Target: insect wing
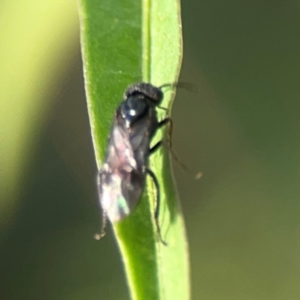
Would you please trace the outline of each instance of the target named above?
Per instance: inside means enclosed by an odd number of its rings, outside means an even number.
[[[143,190],[145,178],[141,176],[134,156],[134,152],[130,143],[129,134],[129,130],[115,123],[112,128],[108,146],[106,158],[103,166],[99,173],[98,182],[100,201],[103,209],[106,213],[111,222],[116,222],[129,215],[138,202]]]

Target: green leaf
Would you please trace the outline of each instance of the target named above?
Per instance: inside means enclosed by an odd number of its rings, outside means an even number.
[[[111,123],[116,108],[122,100],[123,92],[128,85],[138,81],[146,81],[158,86],[167,83],[173,83],[177,81],[182,56],[181,45],[181,34],[180,7],[178,2],[171,0],[142,1],[128,0],[121,1],[81,0],[79,6],[82,30],[82,46],[88,107],[96,158],[99,168],[104,155]],[[150,166],[160,181],[161,197],[160,221],[163,236],[169,246],[165,246],[159,241],[153,215],[156,200],[153,182],[149,178],[145,193],[138,206],[129,217],[113,225],[117,241],[120,248],[125,267],[132,299],[178,299],[182,300],[189,299],[189,272],[187,246],[184,225],[176,195],[176,190],[173,183],[167,150],[162,149],[151,156]],[[162,106],[171,108],[172,91],[166,90]],[[165,136],[165,131],[161,130],[157,135],[153,144]],[[164,118],[166,114],[165,110],[160,110],[160,119]]]

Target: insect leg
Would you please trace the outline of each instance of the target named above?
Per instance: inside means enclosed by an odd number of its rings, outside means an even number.
[[[161,235],[161,231],[160,229],[158,217],[159,217],[160,201],[160,192],[159,183],[157,179],[155,174],[149,169],[146,169],[147,174],[151,177],[153,181],[156,188],[156,205],[154,215],[154,217],[156,225],[159,238],[163,245],[167,246],[167,244],[163,239]]]
[[[107,220],[107,215],[105,210],[102,210],[102,224],[100,232],[95,234],[94,237],[96,240],[100,240],[101,238],[105,236],[106,233],[105,228],[106,230]],[[101,181],[101,171],[99,171],[97,178],[98,193],[100,197]]]
[[[173,122],[171,118],[167,118],[158,123],[158,128],[160,128],[164,126],[169,123],[170,123],[170,127],[168,133],[169,139],[168,137],[168,142],[170,149],[172,144],[171,139],[173,128]],[[149,151],[150,154],[152,154],[160,147],[161,147],[164,142],[162,140],[156,143]]]
[[[106,232],[107,219],[107,215],[105,211],[103,210],[102,219],[102,223],[101,230],[100,232],[95,234],[94,237],[97,240],[99,240],[105,236]]]
[[[154,153],[158,148],[162,146],[163,142],[164,141],[158,141],[160,142],[156,142],[158,143],[154,145],[149,151],[149,153],[150,155]]]
[[[173,120],[169,117],[166,118],[160,122],[158,124],[158,128],[162,128],[164,126],[169,123],[170,125],[168,129],[168,142],[170,147],[172,147],[172,141],[173,125]]]

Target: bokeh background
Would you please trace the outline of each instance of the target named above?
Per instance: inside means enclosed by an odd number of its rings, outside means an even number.
[[[184,162],[204,174],[200,181],[195,181],[174,165],[190,246],[193,299],[210,300],[300,300],[300,48],[300,1],[262,1],[182,0],[184,44],[184,58],[181,80],[194,83],[199,86],[197,94],[179,90],[172,114],[174,121],[174,147]],[[79,28],[76,2],[69,0],[2,1],[0,5],[0,262],[0,299],[63,300],[90,299],[129,299],[121,261],[111,230],[100,243],[92,238],[100,225],[95,182],[96,169],[86,108],[79,40]]]

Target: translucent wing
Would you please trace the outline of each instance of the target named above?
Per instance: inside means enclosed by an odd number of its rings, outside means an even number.
[[[131,145],[128,131],[117,125],[112,127],[105,163],[99,173],[98,182],[100,201],[103,209],[107,214],[112,223],[120,220],[127,216],[136,205],[141,197],[145,182],[145,176],[141,176],[141,171],[134,156],[134,152]]]

